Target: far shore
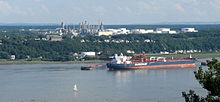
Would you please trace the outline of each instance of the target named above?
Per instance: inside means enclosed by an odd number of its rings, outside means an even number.
[[[6,60],[1,60],[0,63],[0,65],[15,64],[68,64],[83,63],[107,63],[110,61],[98,60],[93,60],[79,61],[33,61],[19,60],[10,61]]]
[[[35,61],[19,60],[10,60],[0,59],[0,65],[9,64],[67,64],[82,63],[107,63],[111,61],[101,60],[93,60],[77,61],[41,61],[39,60]],[[156,57],[161,56],[159,57],[175,58],[189,58],[190,54],[193,57],[200,59],[203,58],[209,58],[220,57],[220,52],[211,52],[209,53],[194,53],[188,54],[190,53],[186,54],[162,54],[164,55],[160,54],[145,54],[149,57],[155,56]]]

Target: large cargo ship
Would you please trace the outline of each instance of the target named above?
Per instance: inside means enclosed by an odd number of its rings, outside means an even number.
[[[195,68],[196,66],[196,59],[191,57],[187,58],[177,59],[161,57],[151,57],[148,59],[146,55],[136,55],[136,58],[129,57],[127,56],[123,56],[123,54],[122,53],[119,57],[116,53],[111,63],[107,63],[107,67],[111,70],[120,69],[140,69],[157,68]],[[133,61],[130,59],[134,59]]]

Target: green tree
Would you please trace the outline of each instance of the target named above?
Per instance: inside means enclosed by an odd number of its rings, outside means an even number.
[[[4,52],[0,51],[0,59],[9,59],[9,54],[6,52]]]
[[[204,72],[201,66],[200,66],[198,71],[194,73],[196,78],[203,87],[204,88],[208,91],[208,95],[205,97],[201,97],[195,94],[194,91],[190,90],[191,91],[187,94],[186,92],[182,92],[182,96],[184,97],[186,102],[220,102],[220,63],[217,59],[213,58],[212,61],[207,61],[207,64],[209,68],[205,71]]]

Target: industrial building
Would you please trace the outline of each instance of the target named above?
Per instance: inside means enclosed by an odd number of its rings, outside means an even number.
[[[51,41],[62,41],[62,36],[56,35],[47,35],[46,38],[46,40]]]
[[[84,56],[96,56],[96,53],[94,52],[81,52],[81,55]]]
[[[135,34],[141,34],[154,33],[154,30],[150,30],[140,29],[134,29],[130,31],[132,32],[130,33]]]
[[[56,31],[51,31],[44,33],[47,34],[57,34],[61,36],[64,34],[72,34],[72,36],[82,35],[86,35],[103,36],[112,36],[122,34],[176,34],[182,32],[184,33],[189,32],[197,32],[199,31],[194,29],[196,28],[181,28],[181,30],[172,30],[169,28],[156,28],[155,30],[153,29],[130,29],[124,28],[110,29],[106,29],[105,30],[104,25],[102,21],[99,25],[88,25],[90,24],[86,21],[82,21],[84,22],[79,23],[79,25],[75,27],[74,25],[73,28],[68,27],[68,25],[63,23],[62,21],[61,26],[61,27],[56,29]]]
[[[177,31],[172,30],[169,28],[157,28],[155,32],[155,33],[160,34],[177,34]]]
[[[197,32],[199,31],[194,29],[196,28],[183,28],[182,27],[181,32],[187,33],[185,32]]]
[[[110,36],[113,35],[113,32],[107,31],[99,31],[97,35],[100,36],[104,36],[102,35],[106,36]]]

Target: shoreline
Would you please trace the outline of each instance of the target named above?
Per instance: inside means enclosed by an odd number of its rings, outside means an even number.
[[[107,63],[110,61],[98,60],[94,60],[80,61],[63,61],[65,62],[59,61],[32,61],[20,60],[10,61],[4,60],[6,61],[0,61],[0,65],[5,65],[20,64],[70,64],[85,63]]]
[[[0,65],[4,65],[17,64],[69,64],[84,63],[107,63],[111,61],[101,60],[94,60],[78,61],[28,61],[23,59],[19,60],[15,60],[13,61],[1,59],[0,61]],[[211,58],[216,57],[214,58],[220,57],[220,52],[213,52],[211,53],[191,53],[192,57],[199,58],[197,59],[207,58]],[[190,53],[186,54],[162,54],[164,55],[160,54],[147,54],[149,58],[150,57],[154,56],[157,57],[159,56],[162,57],[172,58],[170,57],[177,58],[186,58],[190,56]]]

